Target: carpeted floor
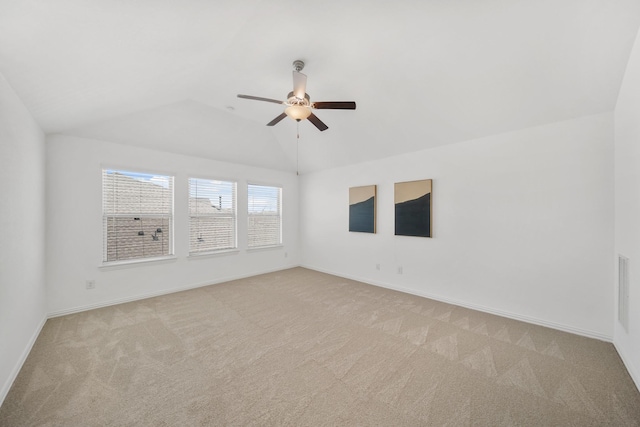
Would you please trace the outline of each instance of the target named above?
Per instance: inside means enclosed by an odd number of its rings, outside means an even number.
[[[48,320],[24,366],[0,410],[0,426],[158,426],[243,425],[342,426],[361,425],[404,426],[432,425],[437,426],[640,426],[640,395],[611,344],[380,288],[301,268],[279,272]]]

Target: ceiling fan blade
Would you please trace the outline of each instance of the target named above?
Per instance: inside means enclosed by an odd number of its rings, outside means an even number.
[[[348,102],[315,102],[310,105],[316,109],[343,109],[356,110],[356,103],[352,101]]]
[[[306,75],[297,71],[293,71],[293,95],[300,99],[305,99],[307,77]]]
[[[309,117],[308,118],[309,121],[313,124],[321,131],[328,129],[328,126],[312,113],[311,113]]]
[[[237,97],[240,98],[254,100],[262,101],[280,104],[284,104],[286,102],[273,99],[261,97],[259,97],[247,95],[238,94]]]
[[[286,117],[288,116],[284,113],[282,113],[277,117],[267,124],[267,126],[273,126],[278,123]]]

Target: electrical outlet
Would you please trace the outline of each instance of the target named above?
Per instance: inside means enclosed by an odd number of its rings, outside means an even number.
[[[286,251],[284,254],[285,259],[286,258],[288,257],[288,253]]]
[[[91,289],[95,289],[96,284],[95,281],[96,280],[86,280],[85,285],[86,283],[86,288],[87,290]]]
[[[379,272],[380,268],[380,263],[377,263],[376,266],[376,270],[378,270]]]
[[[403,274],[403,268],[402,266],[398,266],[397,273],[399,274]]]

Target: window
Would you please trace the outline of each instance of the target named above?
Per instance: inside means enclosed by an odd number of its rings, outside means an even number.
[[[255,185],[248,185],[248,247],[251,248],[278,245],[282,243],[281,224],[281,205],[282,189],[278,187]]]
[[[204,253],[218,250],[233,249],[237,247],[236,230],[236,182],[231,182],[194,178],[189,178],[189,243],[190,253]]]
[[[173,177],[115,170],[103,169],[102,175],[103,187],[103,227],[104,239],[103,262],[111,262],[168,256],[173,254]]]

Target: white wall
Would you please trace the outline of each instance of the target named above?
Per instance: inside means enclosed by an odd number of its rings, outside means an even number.
[[[301,236],[304,266],[376,284],[604,339],[612,339],[614,303],[611,290],[613,241],[613,114],[607,113],[542,126],[347,167],[304,175],[300,183],[301,205]],[[433,238],[394,236],[393,186],[396,182],[433,178]],[[348,233],[348,187],[371,184],[378,185],[377,234]],[[404,274],[396,272],[400,265]]]
[[[0,405],[4,399],[46,318],[44,267],[45,228],[44,135],[29,113],[1,74],[0,76],[0,365]]]
[[[627,332],[614,317],[615,328],[614,343],[639,388],[640,388],[640,183],[640,34],[634,46],[619,95],[615,113],[615,252],[629,258],[630,281],[629,308],[629,325]],[[617,286],[613,288],[617,291]]]
[[[296,266],[300,264],[298,237],[298,195],[297,178],[295,174],[174,154],[118,144],[62,135],[47,136],[47,283],[49,311],[55,315],[148,296]],[[175,175],[175,198],[174,227],[176,260],[153,263],[138,264],[124,268],[102,268],[102,211],[101,169],[104,166],[136,171],[165,173]],[[189,176],[206,177],[238,181],[238,234],[239,252],[231,254],[188,258],[188,231],[187,190]],[[246,251],[246,182],[279,185],[283,187],[283,248]],[[96,280],[96,289],[86,290],[85,280]]]

